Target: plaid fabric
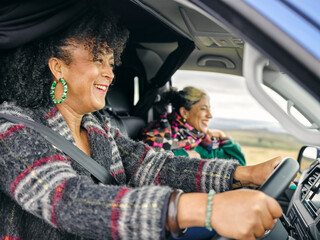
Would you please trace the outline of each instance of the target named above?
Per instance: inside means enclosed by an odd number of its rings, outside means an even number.
[[[109,171],[114,178],[117,185],[99,185],[90,177],[90,173],[46,140],[37,132],[20,124],[12,123],[0,118],[0,239],[24,240],[29,239],[55,239],[59,240],[98,239],[142,239],[160,239],[164,234],[166,206],[172,189],[168,187],[154,185],[157,175],[169,154],[159,152],[156,157],[150,153],[150,147],[127,139],[116,129],[112,128],[107,120],[98,118],[91,114],[85,114],[81,126],[86,129],[90,147],[91,157]],[[68,126],[62,115],[56,107],[48,109],[21,109],[13,103],[6,103],[0,104],[0,112],[35,120],[46,125],[63,136],[74,144],[76,143]]]
[[[165,231],[165,219],[168,200],[173,188],[181,189],[185,192],[207,192],[211,189],[221,192],[231,189],[235,168],[240,165],[235,161],[213,160],[205,160],[183,157],[174,157],[171,152],[155,152],[151,147],[127,138],[117,129],[112,127],[107,119],[97,114],[87,114],[83,117],[81,126],[86,129],[92,158],[106,168],[115,179],[115,185],[96,184],[90,176],[90,173],[46,140],[37,132],[20,124],[11,123],[0,118],[0,239],[55,239],[59,240],[98,239],[163,239]],[[56,107],[45,109],[31,109],[21,108],[12,103],[4,103],[0,105],[0,112],[35,120],[53,129],[70,141],[76,144],[68,125]]]
[[[187,151],[194,148],[199,145],[210,151],[220,146],[220,141],[215,138],[211,139],[204,133],[200,132],[191,126],[187,123],[185,123],[180,115],[174,112],[174,113],[167,115],[162,115],[160,120],[151,122],[148,125],[142,132],[143,141],[154,148],[158,151],[168,150],[173,151],[184,148]]]

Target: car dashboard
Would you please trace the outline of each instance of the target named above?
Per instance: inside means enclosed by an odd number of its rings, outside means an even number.
[[[294,239],[301,239],[305,240],[314,239],[320,239],[320,161],[316,160],[303,172],[301,176],[296,190],[292,198],[288,209],[287,216],[290,225],[289,229],[289,236]]]

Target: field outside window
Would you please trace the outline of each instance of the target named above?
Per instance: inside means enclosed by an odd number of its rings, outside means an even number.
[[[246,156],[247,165],[255,164],[267,160],[276,156],[297,158],[300,147],[304,144],[295,138],[283,129],[276,119],[274,118],[251,96],[246,87],[245,80],[243,77],[225,74],[203,72],[187,71],[179,70],[172,78],[172,85],[180,90],[186,86],[193,86],[204,90],[210,97],[211,111],[213,118],[210,123],[209,128],[221,129],[234,140],[240,143],[242,150]]]

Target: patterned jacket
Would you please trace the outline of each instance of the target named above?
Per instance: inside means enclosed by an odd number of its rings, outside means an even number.
[[[160,119],[148,123],[147,127],[143,129],[141,136],[143,142],[154,148],[154,150],[158,152],[166,150],[172,150],[175,156],[189,156],[187,151],[192,149],[199,153],[202,159],[208,159],[215,158],[229,160],[237,160],[242,166],[246,165],[246,161],[239,144],[231,139],[227,140],[223,145],[218,138],[210,138],[205,134],[199,131],[184,121],[180,115],[173,111],[171,114],[162,115]]]
[[[118,129],[111,127],[108,120],[100,116],[92,114],[86,114],[83,118],[82,125],[87,131],[90,147],[91,157],[110,171],[117,183],[113,185],[96,184],[88,172],[33,130],[20,124],[13,123],[0,119],[0,240],[29,239],[159,239],[164,237],[165,221],[168,200],[173,188],[179,188],[187,192],[206,192],[213,187],[218,193],[230,189],[234,171],[238,164],[234,162],[215,160],[209,160],[191,159],[183,157],[174,157],[171,152],[156,153],[149,146],[131,140],[121,134]],[[58,109],[53,106],[49,109],[22,109],[14,104],[6,102],[0,105],[0,112],[20,116],[46,125],[75,144],[72,134]]]

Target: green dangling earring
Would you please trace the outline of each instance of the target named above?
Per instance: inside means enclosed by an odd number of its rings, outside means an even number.
[[[63,84],[63,88],[64,90],[62,98],[58,101],[56,100],[54,95],[55,91],[55,88],[57,84],[57,81],[53,81],[52,85],[51,86],[50,94],[53,102],[56,104],[62,103],[65,99],[67,94],[67,89],[68,89],[66,81],[62,78],[60,78],[59,81]]]

